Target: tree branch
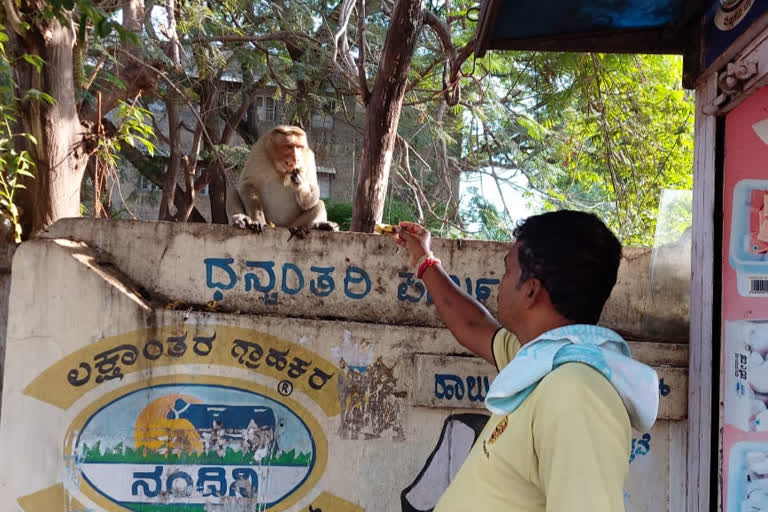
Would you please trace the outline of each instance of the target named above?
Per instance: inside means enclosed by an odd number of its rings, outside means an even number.
[[[20,36],[22,36],[26,30],[23,27],[24,23],[20,16],[14,1],[12,0],[3,0],[3,4],[5,8],[5,12],[10,26],[14,32]]]
[[[601,110],[601,114],[598,118],[605,142],[605,157],[611,179],[611,183],[615,194],[615,203],[617,216],[621,219],[621,209],[620,205],[622,202],[623,191],[620,189],[616,171],[613,165],[612,151],[611,146],[611,139],[607,127],[605,117],[605,107],[603,101],[599,67],[594,53],[590,53],[591,59],[598,96],[598,100]]]
[[[227,35],[208,37],[195,37],[188,40],[191,43],[226,42],[263,42],[280,41],[293,44],[296,38],[305,39],[314,43],[318,46],[322,45],[319,41],[310,35],[293,32],[278,31],[266,35],[256,36]]]
[[[366,61],[366,55],[367,47],[365,33],[366,29],[365,20],[365,4],[366,0],[359,0],[358,19],[358,44],[359,48],[358,67],[360,91],[363,102],[367,107],[371,94],[368,87],[365,67]]]
[[[91,75],[88,80],[85,86],[85,91],[89,90],[93,83],[97,75],[102,68],[105,62],[107,57],[106,55],[102,55],[93,70]]]
[[[421,188],[411,172],[409,153],[409,145],[402,137],[398,136],[398,142],[402,145],[401,157],[402,167],[408,172],[408,179],[404,179],[405,183],[412,191],[414,195],[414,200],[416,204],[418,212],[417,222],[420,224],[424,224],[424,214],[421,205],[421,199],[424,199],[428,203]]]
[[[331,60],[342,72],[354,75],[354,64],[349,52],[349,47],[347,39],[347,29],[352,12],[355,4],[355,0],[342,0],[340,11],[339,28],[333,38],[333,48]],[[341,53],[341,59],[346,66],[346,70],[337,62],[337,58]]]
[[[259,93],[255,88],[250,94],[245,95],[237,111],[225,121],[225,126],[220,139],[220,144],[229,144],[230,140],[236,129],[248,110],[248,108],[252,105]]]
[[[191,102],[174,83],[167,74],[160,70],[150,64],[146,63],[122,49],[117,50],[125,54],[140,64],[152,70],[168,84],[185,102],[200,123],[204,122],[201,117]],[[203,126],[203,134],[207,143],[212,147],[215,146],[207,130]],[[218,152],[214,151],[214,155],[217,161],[223,165],[220,159]]]
[[[452,62],[456,60],[456,50],[452,40],[448,26],[434,12],[425,9],[424,14],[424,24],[432,29],[435,33],[440,41],[444,52],[447,58]]]
[[[424,14],[424,23],[432,29],[440,41],[446,57],[446,65],[444,70],[443,85],[445,99],[448,104],[452,106],[457,104],[460,100],[460,71],[461,67],[466,60],[474,51],[475,38],[470,39],[464,47],[457,53],[456,48],[452,41],[449,26],[433,12],[425,9]],[[449,77],[446,79],[446,73]]]
[[[182,163],[181,144],[181,129],[182,121],[179,106],[182,95],[178,92],[174,91],[167,95],[165,102],[168,121],[168,132],[170,156],[163,187],[158,216],[159,220],[174,220],[170,212],[170,205],[174,203],[176,179],[178,170]],[[168,19],[168,29],[169,43],[167,49],[167,54],[174,67],[180,67],[180,56],[176,26],[176,0],[165,0],[165,6]],[[177,214],[181,211],[177,209]]]
[[[435,143],[439,144],[438,159],[440,163],[440,177],[448,196],[447,202],[453,209],[456,215],[458,215],[459,206],[454,196],[449,176],[448,148],[444,136],[440,135]],[[444,133],[444,117],[448,107],[447,103],[444,98],[439,105],[437,114],[435,117],[439,130]]]
[[[425,204],[428,211],[434,218],[445,224],[447,224],[463,232],[468,232],[465,228],[441,216],[436,213],[418,181],[412,174],[409,161],[410,154],[412,150],[408,142],[398,134],[397,141],[401,146],[403,153],[403,167],[408,174],[407,178],[400,173],[398,173],[399,176],[413,192],[416,199],[420,217],[420,224],[423,220],[423,213],[419,199]],[[425,166],[429,167],[425,160],[416,151],[412,151],[416,156]]]
[[[136,170],[149,181],[157,187],[162,188],[163,184],[163,174],[165,165],[163,159],[157,157],[149,158],[136,148],[127,144],[121,145],[120,155],[133,165]],[[174,197],[174,205],[178,209],[183,207],[182,201],[183,193],[182,188],[175,184],[176,190]],[[206,222],[205,218],[201,215],[197,209],[193,207],[189,220],[202,223]],[[114,132],[118,130],[110,120],[104,119],[104,125],[108,127],[110,131]]]
[[[128,59],[141,64],[140,68],[127,69],[121,61],[116,65],[123,68],[124,74],[118,78],[128,85],[124,91],[101,78],[94,81],[101,86],[99,88],[107,92],[102,99],[102,110],[107,113],[114,109],[120,101],[154,89],[157,82],[156,74],[147,72],[148,69],[160,71],[134,55],[129,51],[118,47],[117,51],[125,55]],[[98,121],[98,112],[86,101],[82,101],[79,114],[81,119],[96,124]]]

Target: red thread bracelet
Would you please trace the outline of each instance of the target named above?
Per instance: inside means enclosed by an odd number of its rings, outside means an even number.
[[[418,268],[416,278],[421,279],[423,274],[426,270],[428,268],[432,266],[439,265],[442,263],[438,258],[428,257],[420,264]]]

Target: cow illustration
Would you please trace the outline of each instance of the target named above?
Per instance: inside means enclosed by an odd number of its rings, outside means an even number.
[[[276,419],[273,411],[270,407],[254,406],[240,406],[217,404],[191,404],[182,399],[177,399],[166,417],[170,419],[187,419],[202,437],[205,451],[214,451],[220,456],[224,455],[228,447],[243,453],[253,453],[253,459],[258,462],[268,455],[275,455],[278,450],[278,441],[276,433]]]

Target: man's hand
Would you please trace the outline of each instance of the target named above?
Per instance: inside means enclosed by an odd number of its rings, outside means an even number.
[[[421,278],[432,296],[433,302],[441,318],[459,343],[480,357],[495,365],[492,349],[492,339],[500,325],[488,312],[482,304],[455,285],[448,274],[438,265],[434,265]],[[430,244],[431,236],[428,230],[418,224],[404,221],[399,223],[398,231],[393,237],[396,243],[408,250],[411,265],[415,266],[424,255],[431,255]]]
[[[399,226],[398,233],[394,235],[394,239],[397,244],[407,249],[409,253],[410,261],[411,266],[415,266],[423,256],[431,254],[430,246],[431,240],[431,236],[430,232],[420,225],[415,223],[404,221],[400,221]]]

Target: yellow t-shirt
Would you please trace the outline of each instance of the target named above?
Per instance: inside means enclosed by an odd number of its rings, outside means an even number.
[[[624,510],[623,485],[629,466],[631,431],[628,414],[612,384],[598,371],[583,363],[566,363],[549,373],[515,411],[505,416],[493,415],[436,507],[435,512],[503,511],[510,512],[615,512]],[[498,369],[505,367],[521,347],[513,334],[502,327],[493,338],[493,353]]]

